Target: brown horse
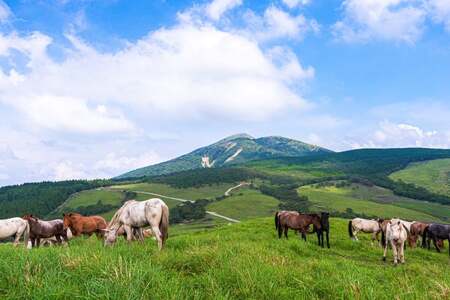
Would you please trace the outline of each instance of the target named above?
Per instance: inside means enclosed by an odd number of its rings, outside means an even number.
[[[408,243],[411,248],[412,248],[416,247],[418,239],[418,237],[423,235],[424,231],[429,225],[428,223],[418,222],[413,222],[410,229],[410,235],[408,239]]]
[[[70,213],[66,214],[63,214],[64,228],[69,228],[72,232],[73,236],[78,236],[82,234],[90,236],[95,233],[98,238],[103,238],[104,234],[104,229],[107,229],[107,224],[104,218],[100,216],[83,216],[77,213]]]
[[[22,218],[27,221],[29,225],[30,229],[30,233],[29,237],[30,237],[32,247],[39,247],[41,238],[48,238],[55,237],[59,245],[62,241],[61,238],[63,238],[65,242],[68,242],[67,233],[66,229],[64,228],[63,221],[59,219],[55,220],[48,221],[44,221],[37,218],[30,214],[31,215],[26,215]]]
[[[283,211],[275,213],[275,223],[279,238],[281,238],[283,231],[286,239],[289,236],[287,235],[289,228],[298,231],[302,234],[302,238],[306,241],[306,233],[313,233],[308,231],[308,228],[312,225],[314,226],[314,230],[317,231],[321,230],[321,219],[319,215],[315,214],[305,214],[299,213],[295,211]]]

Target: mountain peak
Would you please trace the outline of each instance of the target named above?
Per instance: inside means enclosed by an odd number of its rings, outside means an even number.
[[[253,140],[255,138],[250,135],[246,133],[239,133],[237,134],[231,135],[219,141],[219,142],[230,141],[237,139],[249,139]]]
[[[241,133],[229,136],[213,144],[195,150],[172,160],[154,165],[141,168],[121,175],[116,178],[128,178],[159,175],[200,168],[209,168],[233,165],[245,163],[249,161],[256,160],[280,157],[296,157],[333,152],[323,148],[280,136],[274,136],[255,138],[245,133]]]

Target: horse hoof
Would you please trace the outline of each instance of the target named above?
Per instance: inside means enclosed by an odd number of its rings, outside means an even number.
[[[383,261],[385,262],[386,261],[386,257],[383,257],[382,260]]]

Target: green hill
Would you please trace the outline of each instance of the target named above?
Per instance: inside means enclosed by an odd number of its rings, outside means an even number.
[[[45,247],[29,251],[6,244],[0,245],[0,298],[23,299],[75,298],[92,299],[285,299],[448,299],[450,287],[450,271],[447,253],[407,248],[405,253],[406,263],[395,268],[392,263],[392,251],[388,255],[388,262],[382,262],[382,249],[377,246],[371,246],[367,236],[361,233],[359,243],[349,240],[347,230],[347,220],[331,219],[331,249],[318,248],[315,236],[309,236],[306,243],[300,240],[291,232],[289,240],[279,240],[276,235],[272,218],[250,220],[244,223],[223,226],[211,231],[186,234],[177,233],[172,230],[165,249],[158,254],[154,240],[148,239],[144,244],[138,243],[126,244],[121,238],[117,246],[106,248],[94,237],[89,239],[79,238],[71,241],[69,247]]]
[[[201,168],[208,168],[235,165],[254,160],[285,156],[290,157],[306,156],[314,154],[330,153],[331,151],[323,148],[287,138],[274,136],[270,137],[254,138],[246,134],[239,134],[228,137],[208,146],[197,149],[192,152],[169,161],[131,171],[117,177],[118,179],[123,178],[135,178],[145,176],[149,176],[162,175],[182,171]]]
[[[439,159],[416,163],[412,163],[405,168],[396,172],[392,173],[389,177],[394,180],[401,180],[407,183],[411,183],[429,190],[438,194],[450,196],[450,159]]]

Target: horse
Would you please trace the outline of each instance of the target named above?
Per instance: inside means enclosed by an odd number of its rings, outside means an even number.
[[[280,239],[284,231],[285,238],[288,238],[288,232],[289,228],[297,231],[301,232],[303,240],[307,241],[306,240],[306,233],[313,233],[307,231],[310,225],[314,225],[314,230],[317,232],[321,230],[320,216],[316,214],[302,214],[294,211],[294,212],[285,211],[283,212],[277,212],[275,216],[277,223],[276,228],[278,231],[278,235]],[[321,233],[318,233],[318,239],[319,237]],[[319,244],[320,246],[320,239]]]
[[[104,234],[103,230],[107,228],[107,224],[104,218],[100,216],[83,216],[77,213],[71,212],[63,215],[64,228],[69,228],[74,236],[80,236],[81,234],[90,236],[95,233],[98,238],[103,238]]]
[[[326,233],[326,237],[327,247],[330,248],[329,239],[329,213],[327,212],[321,212],[320,218],[320,222],[321,226],[320,229],[314,228],[317,233],[319,244],[323,249],[324,247],[323,234],[324,230]]]
[[[433,243],[435,247],[437,252],[441,252],[441,251],[437,244],[437,240],[439,239],[444,240],[448,240],[450,245],[450,225],[446,224],[441,224],[433,223],[424,229],[422,244],[424,247],[427,242],[427,246],[430,251],[430,240],[427,241],[427,237],[433,240]],[[450,254],[450,246],[449,247],[449,256]]]
[[[39,247],[40,245],[41,238],[50,238],[54,236],[56,239],[58,244],[62,244],[62,238],[66,242],[68,242],[67,233],[66,229],[64,227],[63,220],[59,219],[49,221],[45,221],[41,220],[30,214],[24,216],[23,219],[27,221],[29,225],[30,229],[30,238],[32,247]]]
[[[390,243],[393,251],[394,259],[394,264],[397,265],[399,260],[401,263],[405,263],[404,252],[404,245],[408,235],[408,231],[405,225],[398,219],[393,219],[387,223],[385,233],[383,232],[383,236],[385,234],[386,242],[384,245],[383,261],[386,261],[386,256],[389,242]]]
[[[44,246],[50,246],[58,243],[56,236],[52,236],[54,237],[46,238],[42,238],[41,241],[41,245]],[[66,230],[67,239],[70,240],[74,237],[73,236],[71,231],[68,227]]]
[[[425,228],[429,226],[429,223],[418,222],[414,222],[411,224],[410,231],[410,236],[408,240],[409,246],[412,248],[416,247],[417,243],[418,237],[423,235]]]
[[[131,242],[133,235],[133,228],[141,228],[146,226],[150,226],[157,241],[159,250],[161,251],[168,237],[169,215],[169,209],[165,203],[160,199],[155,198],[143,201],[130,200],[124,203],[122,207],[116,212],[108,226],[105,230],[106,234],[105,242],[105,246],[112,245],[117,240],[117,232],[122,225],[127,235],[127,241]]]
[[[279,211],[275,213],[275,227],[276,231],[278,231],[279,225],[279,218],[281,215],[288,214],[299,215],[300,213],[296,211],[290,211],[282,210],[284,211]],[[301,237],[305,240],[306,240],[306,235],[303,233],[301,233]],[[298,230],[294,230],[298,233],[300,232]]]
[[[357,236],[358,232],[371,233],[372,233],[372,244],[375,239],[379,242],[379,240],[378,236],[381,230],[381,225],[380,221],[383,221],[381,220],[370,220],[359,218],[355,218],[351,220],[350,220],[348,224],[348,229],[349,237],[357,241],[358,240]]]
[[[28,222],[20,218],[16,217],[17,218],[12,218],[0,220],[0,240],[8,238],[14,236],[14,246],[17,246],[21,237],[24,236],[24,242],[26,248],[29,238],[29,234],[30,228]]]

